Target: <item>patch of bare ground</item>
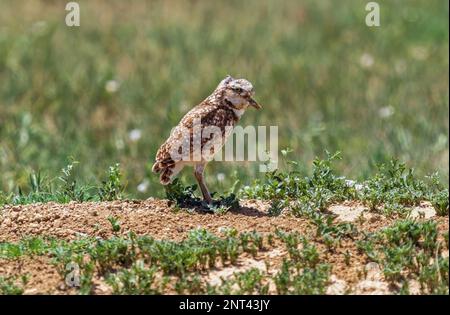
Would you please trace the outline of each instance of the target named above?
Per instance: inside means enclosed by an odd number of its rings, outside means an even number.
[[[108,217],[117,218],[120,222],[121,230],[119,234],[126,234],[132,230],[138,235],[150,235],[158,239],[165,239],[180,240],[186,237],[186,232],[197,227],[203,227],[215,234],[223,227],[235,228],[240,232],[245,231],[274,232],[277,227],[289,231],[305,232],[308,226],[306,219],[287,216],[269,217],[266,212],[267,202],[253,200],[241,201],[239,210],[229,212],[223,215],[216,215],[211,213],[198,211],[191,213],[181,210],[176,211],[166,200],[149,199],[144,201],[121,201],[94,203],[77,203],[73,202],[63,205],[54,203],[38,204],[23,206],[4,206],[0,220],[0,241],[17,241],[26,236],[38,236],[42,235],[51,236],[63,239],[73,239],[84,236],[111,237],[113,233]]]
[[[61,290],[63,283],[62,278],[55,267],[51,262],[50,258],[42,256],[37,256],[33,257],[24,257],[14,260],[0,260],[0,275],[4,277],[17,277],[17,275],[26,275],[27,281],[26,279],[24,294],[58,294]],[[21,286],[22,279],[16,279],[17,284]]]
[[[88,236],[93,237],[108,238],[114,235],[125,235],[132,231],[138,235],[147,235],[159,239],[168,239],[178,241],[185,239],[189,230],[201,227],[217,235],[224,228],[235,228],[238,232],[255,231],[263,234],[274,233],[277,228],[289,232],[295,231],[310,238],[322,253],[320,259],[332,266],[330,281],[326,294],[390,294],[395,293],[384,280],[381,272],[376,264],[370,263],[365,256],[358,251],[354,239],[343,239],[338,247],[327,251],[325,245],[315,239],[316,227],[306,218],[297,218],[285,212],[280,216],[272,217],[267,214],[270,202],[257,200],[241,200],[239,208],[221,215],[198,211],[190,212],[183,209],[176,210],[169,201],[150,198],[142,201],[128,200],[123,201],[57,204],[53,203],[18,206],[4,206],[0,211],[0,242],[17,242],[25,237],[36,236],[48,236],[60,239],[73,240]],[[0,259],[0,276],[28,275],[28,281],[25,286],[24,294],[72,294],[77,292],[65,286],[63,277],[58,273],[49,256],[27,256],[12,260]],[[222,278],[226,279],[232,277],[233,273],[255,268],[274,276],[278,271],[284,258],[289,259],[285,246],[282,242],[278,241],[258,253],[256,257],[246,254],[241,255],[236,264],[213,269],[203,275],[203,280],[213,285],[219,285]],[[341,204],[331,206],[328,210],[337,216],[337,221],[352,222],[359,231],[373,232],[391,224],[396,220],[370,211],[359,202],[345,202]],[[100,275],[93,275],[93,294],[111,294],[112,290]],[[423,203],[413,211],[418,220],[435,216],[430,204]],[[440,231],[448,230],[449,224],[447,216],[434,218],[438,224]],[[117,234],[113,232],[109,217],[117,218],[120,223],[120,230]],[[272,282],[269,286],[269,293],[277,293]]]

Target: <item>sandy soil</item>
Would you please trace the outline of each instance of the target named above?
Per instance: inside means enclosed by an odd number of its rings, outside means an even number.
[[[88,236],[107,238],[113,235],[110,222],[106,219],[110,216],[118,218],[121,228],[120,234],[126,235],[130,230],[139,235],[149,235],[159,239],[183,240],[189,230],[199,227],[205,228],[216,235],[225,227],[233,227],[239,231],[257,231],[261,233],[273,232],[278,228],[288,231],[297,231],[314,239],[316,229],[307,219],[294,217],[287,213],[274,217],[266,215],[270,203],[257,200],[241,200],[239,208],[222,215],[196,211],[190,213],[184,210],[174,210],[168,201],[151,198],[143,201],[120,201],[96,203],[80,203],[72,202],[64,205],[52,203],[21,206],[6,206],[0,209],[0,242],[9,242],[16,241],[28,236],[51,236],[68,240]],[[393,293],[383,278],[378,266],[367,261],[356,249],[355,242],[351,240],[344,240],[334,253],[325,253],[322,258],[332,265],[332,273],[331,282],[327,290],[327,294],[386,294]],[[0,275],[30,274],[29,281],[26,286],[25,294],[49,293],[56,294],[74,293],[66,288],[63,281],[48,257],[25,257],[14,261],[0,260]],[[220,277],[229,277],[235,272],[255,267],[274,274],[287,253],[283,245],[279,245],[259,254],[256,258],[244,255],[240,257],[236,266],[224,266],[220,269],[212,270],[206,277],[211,284],[220,283]],[[346,202],[329,208],[337,217],[337,221],[349,221],[356,225],[358,230],[375,231],[390,224],[393,220],[371,212],[360,203]],[[430,218],[435,216],[433,208],[427,203],[423,203],[413,211],[418,218]],[[103,279],[95,278],[96,287],[95,294],[108,294],[111,290],[104,284]],[[448,229],[448,217],[435,217],[441,230]],[[350,266],[345,263],[345,253],[352,255]],[[324,248],[322,244],[316,243],[319,248]]]

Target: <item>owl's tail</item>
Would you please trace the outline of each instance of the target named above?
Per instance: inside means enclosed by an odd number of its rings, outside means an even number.
[[[168,185],[176,175],[180,172],[183,167],[184,166],[180,163],[176,163],[172,161],[172,163],[165,163],[160,161],[156,161],[152,167],[152,171],[155,173],[159,173],[160,175],[160,183],[163,185]]]
[[[157,161],[153,164],[152,168],[152,172],[156,173],[160,173],[161,171],[164,167],[161,162]]]

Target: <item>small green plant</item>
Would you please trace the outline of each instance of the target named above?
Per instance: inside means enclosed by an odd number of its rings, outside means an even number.
[[[212,205],[208,205],[207,207],[215,213],[218,214],[222,215],[226,213],[232,209],[237,209],[239,206],[239,202],[234,193],[231,193],[225,196],[220,196],[219,200],[215,201],[213,201]]]
[[[443,189],[433,194],[432,193],[429,199],[436,211],[437,215],[442,216],[447,216],[449,213],[449,193],[448,189]]]
[[[113,232],[117,233],[118,232],[119,232],[121,228],[120,223],[120,222],[117,218],[110,216],[107,219],[110,223],[112,227]]]
[[[17,282],[15,278],[11,277],[6,277],[0,276],[0,294],[5,295],[22,295],[24,291],[23,287],[17,284]],[[22,284],[25,284],[23,280],[27,278],[22,278]]]
[[[123,193],[124,187],[122,183],[122,176],[120,170],[120,164],[115,164],[114,166],[110,166],[107,175],[107,179],[103,181],[101,187],[99,187],[98,192],[99,199],[102,201],[109,201],[118,200],[123,198]]]
[[[200,205],[201,203],[200,199],[195,196],[195,192],[197,189],[197,185],[184,186],[178,178],[176,178],[169,185],[165,186],[166,198],[171,201],[175,202],[177,206],[181,207],[194,206]]]
[[[283,200],[276,199],[272,201],[269,209],[268,210],[268,215],[271,216],[279,216],[286,205],[287,201]]]
[[[344,254],[344,260],[346,265],[349,266],[350,266],[351,258],[352,257],[351,253],[347,250],[346,251]]]
[[[449,232],[447,231],[443,233],[443,237],[445,242],[446,248],[449,249]]]
[[[247,271],[233,274],[239,288],[238,294],[263,294],[263,295],[267,294],[269,289],[268,284],[263,284],[264,275],[259,269],[255,268],[251,268],[251,269]]]
[[[11,202],[14,204],[25,204],[42,202],[57,201],[57,197],[53,193],[51,187],[50,182],[47,177],[43,175],[40,171],[30,173],[28,183],[28,187],[24,190],[20,185],[18,188],[18,193],[12,197]],[[28,190],[28,193],[24,192]]]
[[[201,277],[197,274],[195,273],[194,275],[188,276],[183,275],[178,278],[176,283],[175,284],[175,291],[179,294],[186,294],[184,293],[193,294],[204,294],[206,290],[202,281]]]
[[[221,215],[222,215],[226,214],[229,210],[229,208],[223,205],[214,206],[216,205],[214,205],[209,208],[216,214]]]
[[[77,181],[73,177],[72,173],[75,166],[79,162],[73,161],[61,170],[62,174],[58,178],[63,185],[59,188],[57,193],[58,195],[58,199],[62,202],[66,202],[74,200],[75,201],[83,202],[92,199],[87,195],[86,188],[77,186]]]
[[[133,295],[140,294],[162,294],[156,283],[156,277],[157,267],[146,268],[142,260],[137,260],[130,269],[123,269],[115,274],[111,274],[107,279],[107,283],[113,288],[113,294],[122,294]]]
[[[449,277],[448,268],[448,257],[444,258],[441,254],[443,249],[439,242],[437,242],[438,232],[436,223],[432,221],[418,222],[411,220],[402,220],[374,234],[367,235],[365,240],[358,243],[359,249],[365,253],[369,259],[378,263],[382,266],[385,278],[394,285],[399,284],[402,288],[409,279],[415,279],[419,281],[423,293],[448,294],[448,281]]]
[[[8,195],[1,191],[0,192],[0,207],[2,207],[2,206],[10,203],[12,198],[12,194],[10,194]]]
[[[257,181],[251,186],[246,186],[241,189],[241,194],[245,197],[272,200],[272,207],[271,214],[276,214],[281,212],[282,206],[287,206],[289,201],[293,201],[297,200],[309,207],[323,211],[331,204],[338,201],[355,199],[356,195],[356,191],[354,187],[347,185],[344,177],[337,176],[333,169],[333,162],[341,158],[340,152],[332,154],[326,152],[328,158],[322,159],[316,158],[313,162],[313,170],[310,176],[303,177],[296,169],[285,172],[277,171],[266,173],[265,182]],[[300,215],[297,208],[291,211],[295,215]],[[288,163],[295,167],[298,163]]]
[[[197,185],[184,186],[177,177],[173,182],[165,187],[166,193],[166,198],[171,201],[174,202],[177,207],[188,208],[199,208],[203,210],[212,212],[221,215],[223,215],[232,209],[239,207],[239,202],[235,194],[231,192],[225,195],[221,196],[217,200],[213,200],[212,204],[208,204],[204,203],[201,199],[195,196],[195,192],[197,189]]]
[[[249,268],[251,269],[241,272],[236,272],[225,280],[222,276],[220,285],[214,286],[207,285],[206,290],[208,294],[212,294],[216,295],[219,294],[232,295],[230,294],[246,295],[255,294],[264,295],[268,294],[269,288],[267,281],[267,274],[263,271],[257,268]]]
[[[428,188],[424,181],[417,179],[412,168],[407,168],[405,163],[401,163],[396,159],[392,159],[389,163],[379,165],[378,172],[375,176],[364,182],[361,196],[361,200],[367,204],[371,210],[377,211],[380,207],[384,206],[384,210],[385,214],[390,215],[398,214],[403,217],[407,216],[407,212],[403,206],[409,206],[418,204],[422,200],[426,199]]]
[[[88,263],[84,263],[81,265],[80,278],[80,282],[79,293],[82,295],[88,295],[92,294],[93,288],[93,284],[92,279],[94,275],[95,267],[93,262],[86,262]]]
[[[328,264],[319,264],[314,268],[307,267],[302,269],[298,268],[297,264],[290,263],[286,260],[283,260],[282,266],[280,271],[274,278],[275,285],[279,294],[321,294],[325,294],[327,285],[329,281],[330,267]]]
[[[288,233],[284,231],[280,230],[276,230],[276,234],[285,244],[288,252],[292,261],[299,264],[300,266],[314,268],[320,261],[319,257],[319,253],[316,246],[309,241],[306,237],[300,235],[296,232]]]

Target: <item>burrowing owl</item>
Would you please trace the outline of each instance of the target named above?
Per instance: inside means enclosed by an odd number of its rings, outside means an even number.
[[[156,160],[151,171],[160,174],[160,182],[164,185],[168,185],[186,164],[194,167],[194,173],[206,202],[212,203],[211,196],[204,182],[203,173],[206,164],[223,145],[244,112],[250,106],[260,109],[261,107],[253,98],[254,92],[252,84],[244,79],[237,79],[227,76],[219,84],[212,94],[186,114],[174,129],[169,137],[159,149],[156,155]]]

